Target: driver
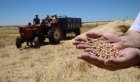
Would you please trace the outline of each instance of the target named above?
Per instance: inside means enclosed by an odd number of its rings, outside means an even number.
[[[33,20],[33,24],[40,24],[40,19],[38,18],[38,14],[36,14],[34,19]]]
[[[45,19],[45,24],[48,24],[49,22],[49,18],[50,18],[48,14]]]

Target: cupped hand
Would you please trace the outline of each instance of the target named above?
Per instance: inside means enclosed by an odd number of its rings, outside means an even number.
[[[116,58],[112,58],[106,59],[92,55],[91,55],[87,53],[85,53],[78,55],[78,58],[83,60],[98,67],[113,71],[126,68],[130,67],[139,63],[140,61],[140,53],[138,49],[134,48],[127,48],[120,50],[121,51],[117,54],[119,54]]]
[[[95,39],[100,39],[105,40],[110,43],[116,48],[119,49],[123,49],[124,47],[123,43],[119,37],[112,33],[98,33],[90,32],[86,34],[87,37]],[[73,43],[74,46],[75,44],[77,49],[83,49],[90,48],[92,47],[88,45],[87,42],[87,38],[77,37],[76,37],[74,42]]]
[[[100,39],[105,40],[113,45],[114,48],[119,49],[120,49],[119,53],[117,54],[119,54],[116,58],[112,58],[106,59],[92,55],[91,55],[87,53],[86,52],[89,52],[95,50],[91,47],[93,46],[88,45],[87,42],[87,38],[77,37],[76,36],[74,43],[73,41],[73,45],[76,45],[76,48],[79,49],[84,49],[85,52],[83,53],[84,54],[78,55],[78,58],[83,60],[96,66],[102,68],[113,71],[115,70],[127,68],[132,66],[140,62],[140,53],[138,49],[134,48],[125,48],[123,42],[119,37],[111,33],[96,33],[90,32],[86,34],[87,37],[97,39],[97,38]]]

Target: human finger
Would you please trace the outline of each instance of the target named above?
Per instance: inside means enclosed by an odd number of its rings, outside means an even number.
[[[79,49],[92,48],[92,46],[84,44],[79,44],[75,46],[77,47],[75,48]]]
[[[86,42],[87,40],[87,38],[81,37],[77,37],[73,40],[77,41],[81,41]]]
[[[111,71],[115,71],[120,69],[124,69],[129,67],[131,66],[116,66],[118,67],[111,65],[105,65],[105,63],[104,63],[106,59],[101,58],[99,57],[93,56],[89,56],[85,55],[84,57],[83,55],[84,59],[85,59],[89,61],[90,61],[90,63],[100,68],[106,69]]]
[[[96,62],[91,61],[91,59],[87,57],[84,56],[86,55],[87,56],[91,56],[87,53],[83,53],[85,54],[78,55],[78,58],[83,60],[87,62],[100,68],[104,68],[99,64],[94,63]]]
[[[139,50],[138,49],[130,48],[126,48],[122,50],[120,50],[118,57],[113,59],[111,58],[105,61],[105,62],[106,65],[110,65],[116,67],[121,67],[128,66],[132,66],[138,63],[139,63],[140,60],[138,59],[140,58],[138,54]]]
[[[101,37],[101,33],[88,32],[87,34],[86,32],[86,36],[90,38],[96,38],[94,39],[99,38]]]
[[[86,44],[86,42],[82,41],[73,41],[72,44],[75,45],[82,44]]]
[[[91,48],[87,48],[83,51],[88,52],[94,52],[95,49]]]

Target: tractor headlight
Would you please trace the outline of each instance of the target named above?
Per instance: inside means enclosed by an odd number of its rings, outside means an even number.
[[[23,29],[24,31],[24,28],[18,27],[18,29],[22,31]]]

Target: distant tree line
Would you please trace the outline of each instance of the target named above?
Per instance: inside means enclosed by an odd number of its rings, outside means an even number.
[[[84,23],[91,23],[102,22],[114,22],[112,21],[93,21],[91,22],[81,22]]]
[[[19,25],[14,25],[12,26],[0,26],[1,27],[19,27]]]
[[[111,20],[113,21],[97,21],[85,22],[81,22],[84,23],[91,23],[102,22],[112,22],[116,20]],[[121,21],[125,21],[127,20],[123,20]],[[135,19],[130,19],[133,20]]]

